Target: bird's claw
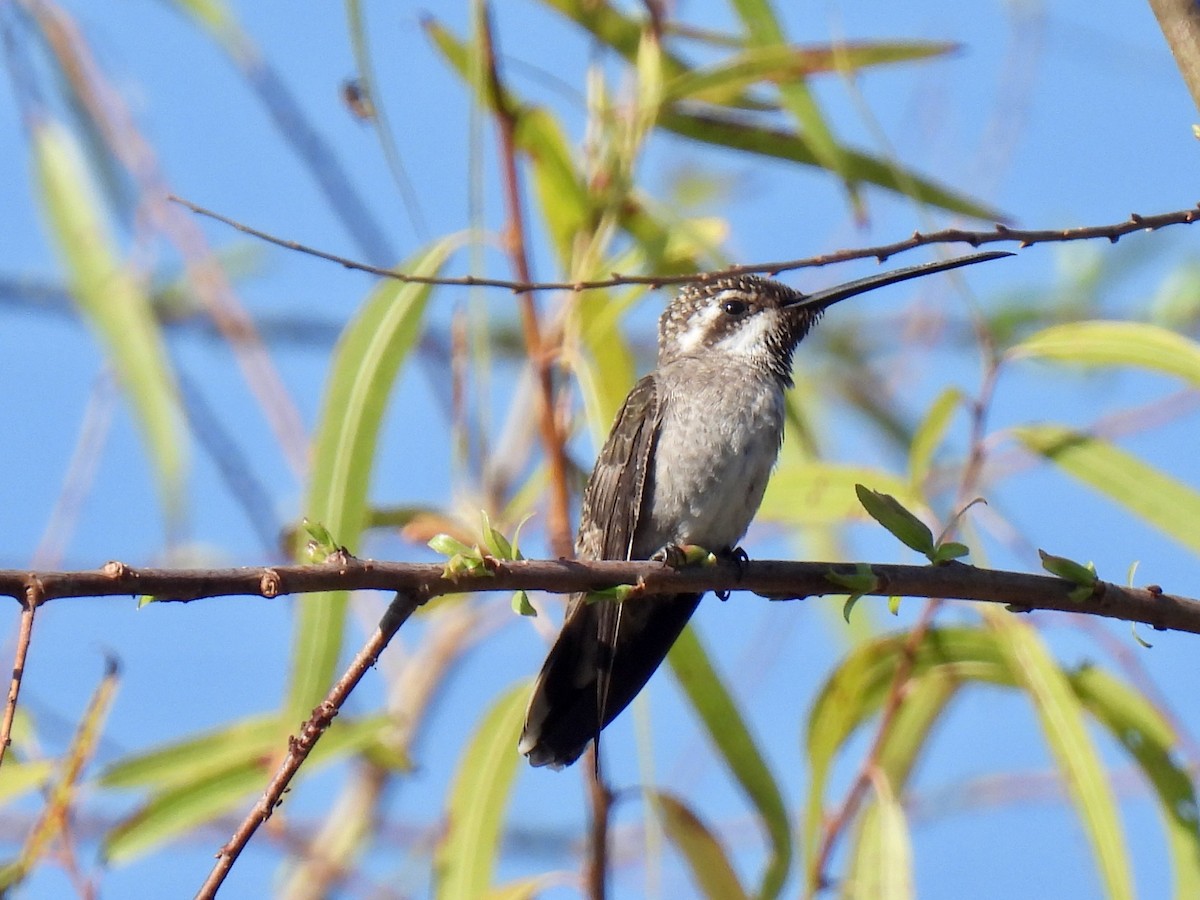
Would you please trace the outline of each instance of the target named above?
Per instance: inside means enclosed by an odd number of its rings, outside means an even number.
[[[739,546],[726,550],[721,553],[721,557],[734,563],[737,568],[739,582],[744,573],[745,567],[749,561],[749,557],[744,549]],[[731,592],[728,588],[714,591],[715,595],[723,602],[729,599]]]
[[[651,561],[659,562],[673,569],[680,569],[688,563],[688,554],[684,547],[677,544],[667,544],[654,553],[651,557]]]

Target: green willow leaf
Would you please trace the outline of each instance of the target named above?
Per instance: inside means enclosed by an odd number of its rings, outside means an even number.
[[[18,762],[8,757],[0,769],[0,803],[7,803],[33,790],[40,790],[47,784],[54,773],[56,766],[55,761],[48,759],[23,762]]]
[[[621,405],[636,380],[636,362],[632,349],[620,328],[619,311],[626,311],[630,305],[624,298],[619,302],[607,291],[589,291],[578,297],[575,302],[580,338],[587,351],[572,358],[572,367],[578,379],[590,429],[598,447],[607,434]],[[637,291],[633,296],[641,296],[643,292]]]
[[[685,859],[700,894],[712,900],[736,900],[747,897],[722,843],[684,801],[667,793],[651,791],[654,806],[667,836]]]
[[[818,890],[818,874],[811,869],[822,836],[826,785],[835,758],[852,734],[883,707],[908,639],[907,633],[878,638],[856,647],[828,677],[811,708],[806,729],[806,747],[810,775],[809,798],[802,829],[802,844],[809,869],[805,876],[806,893],[810,896]],[[975,680],[993,683],[1010,683],[1005,660],[991,635],[979,629],[931,629],[915,651],[910,676],[916,698],[909,713],[907,699],[885,741],[881,762],[894,785],[902,784],[940,709],[949,697],[948,686]],[[921,687],[935,670],[939,679],[932,688]]]
[[[273,759],[284,749],[275,720],[257,719],[148,753],[111,767],[100,783],[123,787],[146,784],[157,788],[148,801],[107,833],[101,847],[102,857],[109,862],[127,862],[232,810],[256,792],[261,792],[273,769]],[[305,763],[301,778],[316,772],[327,764],[378,745],[380,738],[392,724],[391,718],[385,714],[357,720],[339,717],[314,748]]]
[[[1042,566],[1045,570],[1063,579],[1080,586],[1094,586],[1099,578],[1093,568],[1064,557],[1049,554],[1040,549],[1038,551]]]
[[[908,468],[909,472],[910,491],[917,496],[921,495],[923,486],[931,470],[934,457],[943,440],[953,414],[965,399],[960,389],[951,387],[944,390],[930,406],[923,419],[914,432],[910,444]]]
[[[1113,321],[1085,321],[1051,327],[1036,333],[1009,350],[1007,356],[1013,360],[1032,359],[1047,360],[1080,366],[1130,366],[1183,378],[1195,387],[1200,387],[1200,344],[1168,329],[1145,323]]]
[[[759,520],[802,526],[835,525],[853,521],[868,521],[864,509],[856,497],[855,484],[869,483],[911,505],[920,505],[920,497],[911,491],[906,481],[879,469],[826,462],[819,460],[802,460],[785,453],[770,481],[758,514]]]
[[[872,781],[874,802],[864,813],[854,855],[845,875],[841,896],[847,900],[870,897],[874,900],[906,900],[914,896],[912,850],[907,821],[902,804],[886,778],[880,776]]]
[[[103,787],[128,789],[140,787],[167,788],[196,780],[254,758],[266,757],[279,748],[280,719],[277,715],[254,717],[177,742],[120,759],[103,770],[98,780]]]
[[[798,76],[779,84],[781,106],[794,118],[819,165],[839,176],[849,193],[854,205],[858,206],[858,180],[852,170],[851,164],[803,77]],[[752,46],[786,49],[785,36],[769,0],[733,0],[732,4],[748,33]]]
[[[1200,520],[1200,492],[1138,459],[1103,439],[1089,436],[1059,425],[1038,425],[1015,428],[1012,434],[1028,449],[1050,460],[1069,474],[1109,497],[1180,543],[1196,552],[1200,552],[1200,530],[1195,526]]]
[[[511,788],[520,756],[516,749],[530,684],[523,680],[505,692],[487,712],[461,756],[446,805],[447,826],[435,856],[436,897],[440,900],[470,900],[483,896],[490,886]]]
[[[772,846],[758,894],[759,898],[775,898],[780,894],[792,862],[792,844],[788,814],[777,782],[771,773],[734,700],[715,670],[693,629],[686,628],[667,656],[672,670],[685,694],[706,728],[712,741],[731,773],[755,806]]]
[[[554,872],[550,874],[521,879],[488,890],[483,896],[483,900],[534,900],[552,887],[560,880]]]
[[[931,557],[935,550],[933,536],[928,526],[907,509],[893,496],[867,488],[859,483],[855,488],[858,500],[871,517],[911,549]]]
[[[26,833],[17,859],[0,868],[0,892],[7,896],[13,887],[23,881],[48,856],[55,841],[69,826],[71,811],[80,804],[81,781],[84,768],[94,754],[114,699],[119,679],[117,662],[110,657],[105,673],[93,693],[87,708],[76,729],[69,748],[58,766],[57,777],[47,792],[45,806],[32,827]]]
[[[101,859],[110,864],[121,864],[137,859],[167,841],[190,832],[195,828],[231,811],[256,791],[260,791],[269,775],[260,758],[224,768],[162,791],[107,833],[100,847]]]
[[[733,115],[719,108],[711,108],[703,112],[685,112],[679,107],[665,107],[660,115],[659,126],[676,134],[703,143],[810,166],[820,166],[820,161],[805,136],[759,124],[743,116]],[[896,163],[844,148],[843,155],[847,172],[853,179],[883,187],[926,204],[982,220],[995,221],[1005,218],[999,212],[955,191],[900,167]]]
[[[1140,767],[1155,793],[1164,822],[1174,877],[1174,897],[1178,900],[1200,896],[1200,833],[1195,786],[1188,770],[1177,762],[1172,754],[1179,742],[1171,726],[1146,697],[1096,667],[1087,667],[1069,675],[1071,687],[1090,712],[1121,742]]]
[[[745,50],[710,67],[690,69],[665,84],[665,99],[671,101],[687,99],[721,105],[736,105],[746,90],[761,82],[779,82],[827,72],[855,71],[872,66],[925,59],[953,52],[958,45],[944,42],[861,42],[836,46],[761,46]]]
[[[715,107],[704,113],[684,112],[677,106],[664,106],[659,115],[659,127],[696,141],[811,166],[819,166],[818,157],[804,136],[763,126]],[[870,156],[851,149],[843,149],[844,167],[849,178],[889,189],[923,203],[979,219],[994,221],[1004,218],[1000,213],[952,190],[900,167],[893,161]],[[434,44],[465,81],[469,81],[468,53],[465,45],[434,20],[426,20],[424,27]],[[609,6],[599,3],[578,4],[552,0],[558,7],[570,6],[593,26],[602,32],[616,21]],[[675,74],[671,58],[663,54],[663,76],[668,78]],[[628,59],[635,60],[641,29],[636,27]],[[622,35],[617,39],[623,44],[627,38],[625,25],[612,25]],[[601,26],[593,16],[598,16],[606,22]],[[508,97],[509,109],[516,108]]]
[[[245,36],[227,4],[220,0],[169,0],[170,4],[199,24],[230,53],[245,46]]]
[[[355,550],[368,523],[367,493],[375,461],[376,443],[390,396],[402,365],[420,336],[430,286],[385,280],[373,291],[339,339],[330,368],[314,439],[314,462],[303,513],[324,526],[344,545]],[[346,592],[327,592],[298,598],[285,722],[302,721],[329,689],[341,649],[347,597]],[[456,237],[441,239],[400,266],[403,272],[425,277],[436,275],[460,241]]]
[[[131,271],[122,264],[99,198],[73,135],[57,123],[37,119],[33,124],[32,144],[41,202],[53,238],[68,274],[70,289],[85,319],[98,335],[121,386],[131,403],[157,477],[159,492],[169,519],[181,513],[186,463],[174,376],[150,300]]]
[[[1092,847],[1098,869],[1107,894],[1113,900],[1130,900],[1134,895],[1131,870],[1116,802],[1102,762],[1087,729],[1083,705],[1060,667],[1051,657],[1035,630],[1014,617],[1001,612],[984,611],[987,621],[1009,663],[1009,668],[1032,701],[1048,745],[1057,763],[1069,796],[1079,815]]]

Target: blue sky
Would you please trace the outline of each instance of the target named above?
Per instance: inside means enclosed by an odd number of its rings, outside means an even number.
[[[1197,117],[1147,5],[931,2],[788,4],[788,35],[797,42],[906,37],[955,41],[963,48],[943,61],[868,72],[853,85],[820,81],[816,94],[842,139],[970,192],[1026,227],[1067,227],[1186,207],[1197,200],[1187,178],[1199,148],[1190,128]],[[226,599],[138,611],[126,600],[59,600],[41,612],[23,700],[44,725],[49,749],[65,744],[111,650],[122,658],[126,674],[98,761],[277,705],[288,667],[288,603]],[[283,237],[361,259],[367,253],[336,221],[311,177],[227,59],[165,3],[130,0],[119,4],[66,3],[157,154],[177,194]],[[11,429],[0,474],[0,567],[26,567],[43,537],[104,359],[94,339],[76,320],[30,305],[10,289],[0,294],[0,375]],[[823,174],[713,153],[677,138],[654,142],[641,170],[653,190],[689,167],[714,167],[727,178],[728,255],[738,261],[790,258],[903,237],[946,221],[883,192],[868,190],[869,228],[856,226],[837,183]],[[1082,830],[1062,800],[1048,795],[1026,804],[939,811],[913,822],[918,884],[923,897],[1095,896],[1098,888]],[[699,630],[743,700],[791,805],[804,796],[799,716],[848,642],[833,604],[768,605],[737,595],[729,604],[704,603]],[[397,260],[421,245],[371,131],[346,113],[337,89],[354,67],[340,4],[242,3],[233,10],[343,166]],[[367,3],[365,9],[381,93],[430,235],[460,230],[469,223],[466,95],[424,41],[419,5]],[[1012,260],[971,269],[968,295],[941,283],[864,299],[830,314],[826,326],[875,333],[921,303],[991,309],[1016,296],[1053,302],[1053,289],[1089,264],[1104,263],[1122,276],[1095,300],[1102,315],[1144,317],[1167,277],[1192,259],[1193,232],[1180,228],[1107,245],[1031,247]],[[1040,467],[1004,480],[1001,507],[1033,545],[1102,565],[1101,575],[1120,582],[1130,561],[1141,560],[1139,579],[1195,595],[1193,555],[1056,472]],[[255,317],[309,320],[328,327],[309,342],[276,342],[272,354],[308,427],[314,423],[334,334],[373,287],[370,277],[252,242],[215,223],[203,224],[215,247],[252,252],[254,272],[238,282],[239,297]],[[117,558],[133,563],[161,562],[168,548],[146,457],[127,409],[118,401],[75,527],[59,565],[84,568]],[[544,645],[527,623],[513,621],[472,652],[445,690],[418,751],[421,767],[388,810],[402,823],[429,823],[463,743],[500,686],[537,671]],[[617,785],[637,782],[634,718],[654,718],[656,775],[744,841],[737,858],[747,876],[759,861],[757,836],[668,676],[657,677],[646,708],[614,725],[609,764]],[[958,701],[915,782],[919,797],[995,772],[1044,773],[1051,764],[1026,702],[998,690],[979,689]],[[170,333],[171,355],[251,462],[278,524],[301,514],[302,485],[289,471],[225,346],[183,326]],[[373,496],[381,503],[438,503],[459,489],[432,383],[439,373],[410,366],[397,389]],[[1014,365],[1000,379],[992,427],[1048,419],[1080,425],[1175,390],[1166,378],[1129,374],[1063,378],[1049,369]],[[513,86],[563,107],[573,140],[582,139],[583,110],[565,95],[583,90],[588,42],[526,2],[505,1],[495,15]],[[0,153],[11,175],[0,180],[0,277],[56,283],[61,277],[30,182],[25,134],[12,99],[0,104]],[[202,449],[192,448],[185,544],[198,557],[235,565],[275,561]],[[582,788],[577,776],[539,771],[520,775],[510,818],[556,847],[582,835]],[[914,415],[948,382],[975,391],[979,367],[972,354],[884,350],[878,359]],[[1193,692],[1194,637],[1155,634],[1153,651],[1140,651],[1120,623],[1102,627],[1148,670],[1185,728],[1200,728]],[[105,876],[111,896],[177,895],[195,889],[220,833]],[[1142,895],[1163,897],[1169,878],[1154,807],[1135,785],[1121,809]],[[1121,445],[1190,484],[1200,483],[1193,415],[1183,414]],[[832,417],[826,447],[840,461],[897,466],[854,422]],[[1068,662],[1103,656],[1104,649],[1063,618],[1037,617],[1057,655]],[[239,863],[228,896],[259,896],[270,883],[279,849],[265,848]],[[316,777],[288,798],[292,816],[319,815],[339,782],[335,773]],[[860,558],[913,562],[899,545],[857,528],[849,545]],[[383,883],[412,885],[414,864],[377,851],[365,868]],[[744,544],[755,558],[803,552],[775,530],[757,529]],[[683,2],[678,15],[713,28],[736,27],[722,3]],[[574,865],[571,855],[512,856],[505,858],[503,876]],[[429,558],[422,548],[383,538],[357,552],[396,559]],[[858,276],[864,267],[786,275],[802,289]],[[489,142],[485,198],[488,222],[499,225],[503,211]],[[619,896],[640,896],[648,875],[634,865],[618,873]],[[1037,560],[996,545],[988,564],[1034,570]],[[631,320],[648,342],[661,299],[653,294]],[[439,294],[431,321],[443,332],[458,296]],[[47,872],[37,896],[70,895],[65,881]],[[468,12],[456,2],[436,13],[461,32]],[[499,318],[513,315],[511,297],[499,291],[486,299]],[[673,865],[663,874],[664,897],[689,885]],[[554,276],[549,252],[535,247],[536,275]],[[383,689],[367,682],[356,708],[371,709]],[[356,621],[368,622],[380,598],[366,598]],[[489,273],[507,275],[503,258],[487,255]],[[495,394],[507,400],[514,383],[502,379]],[[1124,766],[1117,748],[1105,746],[1106,759]],[[853,772],[853,753],[833,794]],[[617,821],[634,821],[634,802]]]

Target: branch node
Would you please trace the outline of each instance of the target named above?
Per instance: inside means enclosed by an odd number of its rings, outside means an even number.
[[[282,591],[282,579],[278,572],[272,568],[268,568],[263,573],[260,580],[260,592],[263,597],[268,598],[276,598]]]
[[[130,576],[131,570],[129,566],[122,562],[118,561],[109,561],[103,566],[102,571],[104,575],[114,580],[122,580]]]

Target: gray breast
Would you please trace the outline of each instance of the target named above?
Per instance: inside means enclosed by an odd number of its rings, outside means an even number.
[[[665,400],[652,477],[634,545],[634,556],[647,557],[668,543],[700,545],[714,551],[736,546],[745,533],[761,501],[782,437],[784,413],[783,388],[777,377],[754,368],[723,365],[714,361],[690,357],[662,366],[658,373]]]

